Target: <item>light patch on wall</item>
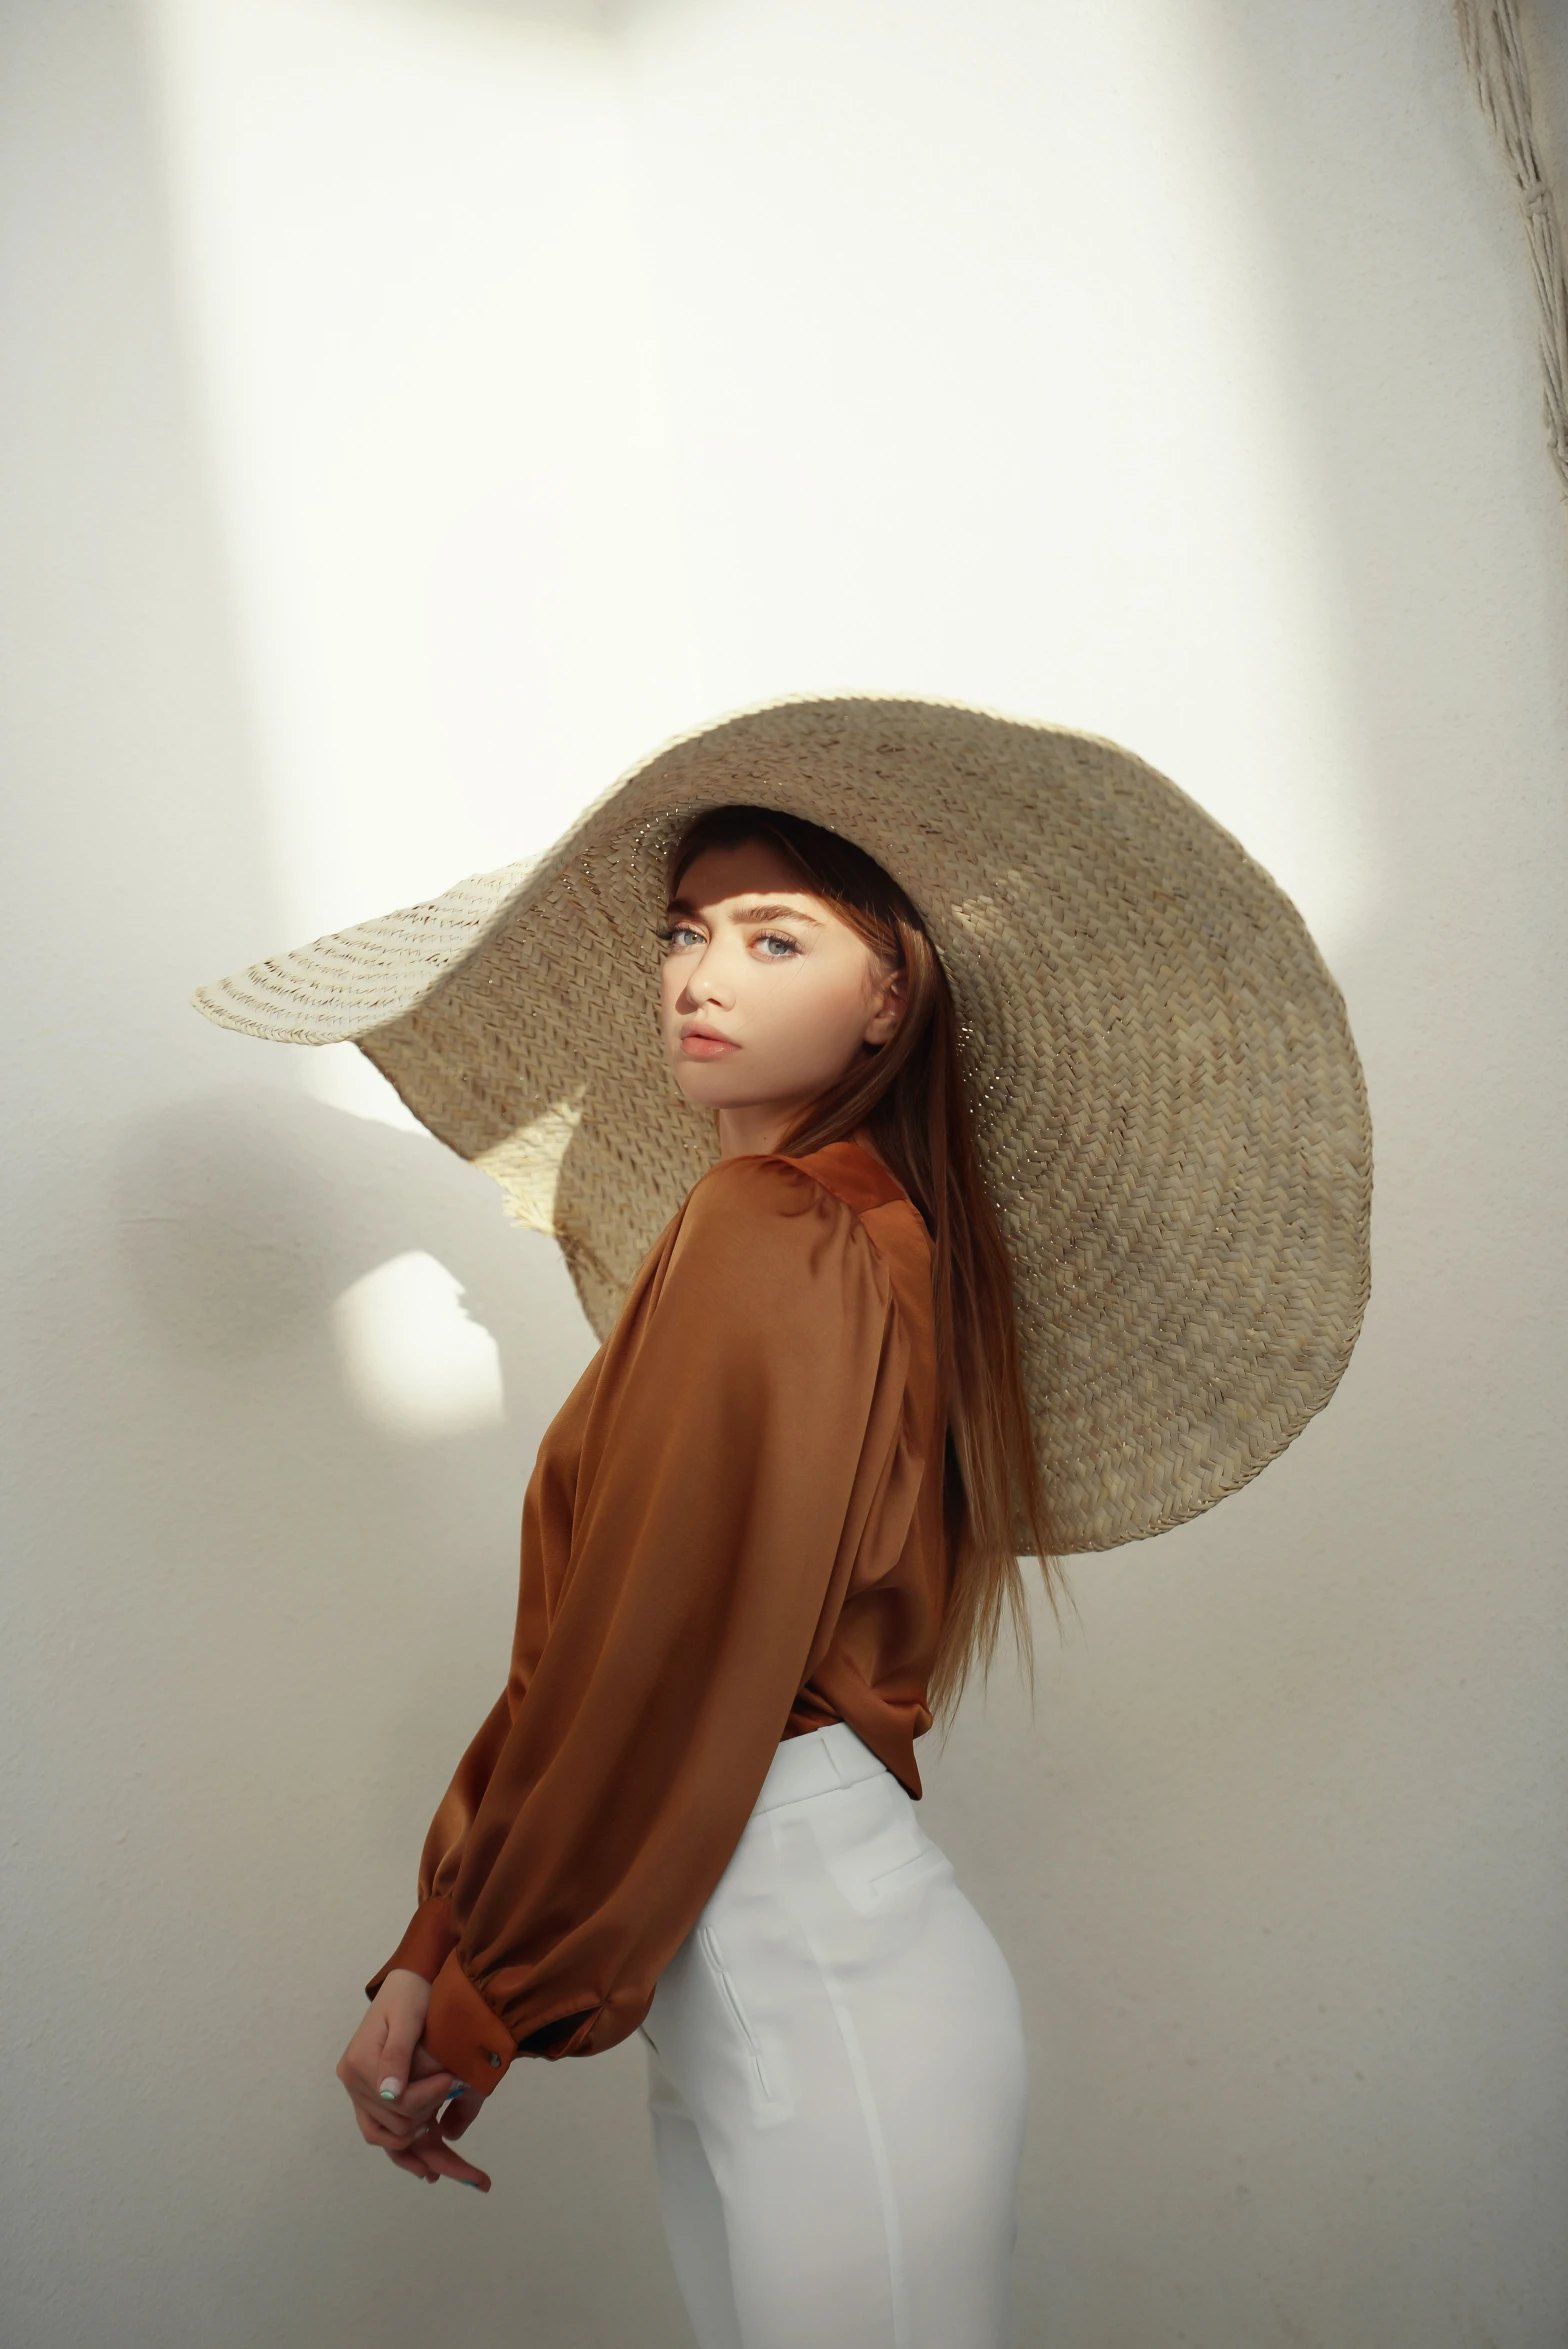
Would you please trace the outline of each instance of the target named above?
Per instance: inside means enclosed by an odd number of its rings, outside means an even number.
[[[1294,897],[1331,959],[1343,955],[1374,917],[1378,893],[1353,642],[1291,285],[1246,164],[1255,125],[1225,23],[1200,1],[1106,0],[1094,7],[997,0],[967,11],[928,0],[896,9],[823,0],[760,0],[746,8],[644,10],[627,16],[649,258],[682,492],[698,638],[714,709],[817,683],[913,689],[1086,729],[1132,748],[1201,802]]]
[[[166,135],[171,224],[249,692],[282,946],[405,906],[546,845],[616,774],[700,709],[634,190],[628,179],[619,81],[594,14],[367,5],[361,0],[149,0],[147,18]]]
[[[499,1422],[503,1414],[503,1390],[498,1351],[491,1334],[469,1319],[462,1306],[463,1287],[450,1272],[425,1251],[411,1251],[386,1262],[357,1281],[335,1301],[332,1312],[334,1334],[350,1389],[366,1417],[374,1424],[403,1436],[436,1437]]]

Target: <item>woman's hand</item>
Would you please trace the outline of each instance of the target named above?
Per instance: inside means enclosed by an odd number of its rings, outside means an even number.
[[[433,2183],[443,2175],[488,2191],[490,2178],[451,2149],[447,2137],[462,2133],[477,2112],[483,2099],[461,2091],[464,2087],[419,2044],[432,1990],[429,1983],[407,1969],[395,1968],[387,1976],[337,2065],[337,2075],[350,2095],[362,2137],[386,2151],[395,2165]],[[454,2098],[450,2112],[438,2119],[438,2109],[447,2098]]]

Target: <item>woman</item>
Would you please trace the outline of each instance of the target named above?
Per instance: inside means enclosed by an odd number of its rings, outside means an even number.
[[[1193,803],[1114,747],[937,705],[840,699],[750,712],[670,747],[591,812],[537,875],[508,874],[205,993],[204,1010],[267,1035],[354,1034],[426,1120],[557,1232],[607,1339],[545,1437],[525,1504],[520,1600],[509,1682],[461,1762],[424,1843],[417,1909],[338,2068],[365,2138],[418,2178],[491,2182],[453,2146],[517,2055],[590,2055],[641,2032],[670,2253],[701,2349],[769,2349],[808,2335],[832,2349],[989,2349],[1010,2339],[1009,2269],[1028,2083],[1018,1995],[1001,1951],[913,1814],[922,1791],[913,1746],[992,1652],[1004,1608],[1028,1639],[1016,1550],[1092,1549],[1179,1521],[1255,1474],[1332,1391],[1365,1303],[1366,1109],[1341,1004],[1293,909]],[[627,1285],[626,1199],[670,1194],[673,1158],[657,1141],[629,920],[662,862],[662,1061],[690,1110],[687,1194]]]

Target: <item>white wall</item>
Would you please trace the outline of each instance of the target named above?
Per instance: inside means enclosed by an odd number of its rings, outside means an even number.
[[[664,733],[765,693],[866,685],[961,696],[1119,736],[1212,807],[1297,896],[1347,993],[1377,1127],[1373,1306],[1337,1400],[1268,1474],[1195,1526],[1072,1569],[1082,1621],[1060,1644],[1042,1608],[1036,1719],[1004,1667],[925,1769],[929,1818],[1018,1972],[1032,2031],[1034,2102],[1019,2251],[1020,2342],[1058,2349],[1548,2349],[1564,2326],[1561,987],[1568,540],[1542,437],[1524,245],[1441,0],[967,0],[581,0],[4,0],[0,692],[8,817],[10,1401],[6,1981],[13,2006],[7,2339],[26,2344],[533,2342],[555,2349],[686,2340],[657,2225],[636,2043],[590,2063],[524,2066],[481,2124],[494,2195],[420,2194],[360,2145],[331,2067],[407,1909],[426,1818],[506,1664],[520,1496],[538,1433],[592,1344],[551,1248],[505,1227],[493,1188],[410,1125],[353,1049],[296,1055],[217,1033],[185,1007],[193,982],[527,851]]]

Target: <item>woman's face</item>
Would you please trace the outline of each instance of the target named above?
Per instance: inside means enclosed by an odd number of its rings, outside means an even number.
[[[669,908],[661,990],[662,1035],[676,1081],[687,1099],[717,1112],[725,1155],[774,1149],[795,1113],[845,1073],[867,1044],[881,1045],[896,1031],[907,991],[903,971],[892,972],[834,908],[808,890],[798,869],[772,844],[761,841],[703,852],[687,868]]]

